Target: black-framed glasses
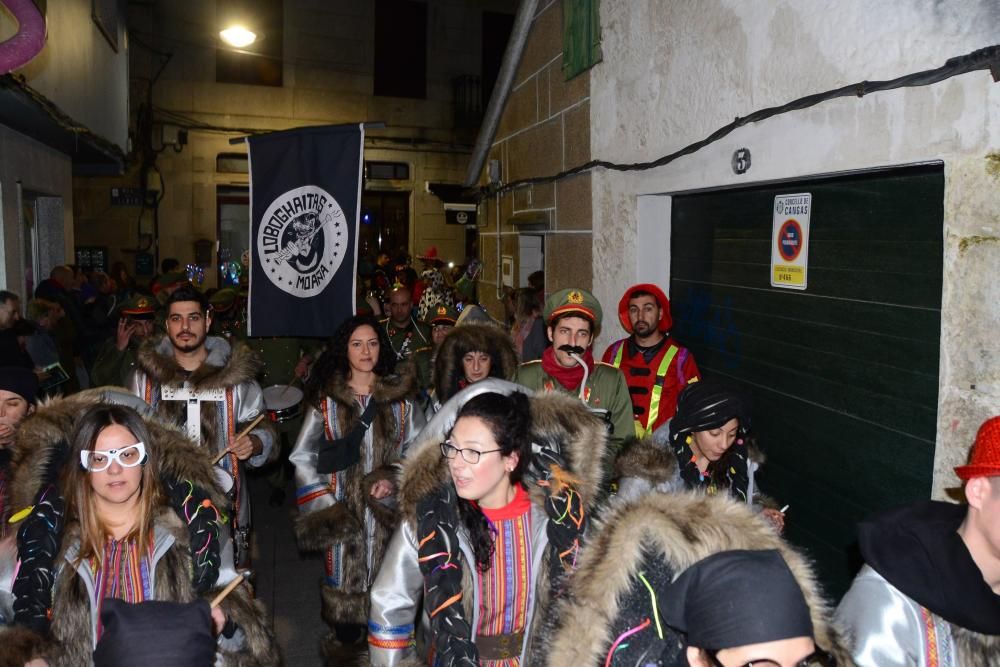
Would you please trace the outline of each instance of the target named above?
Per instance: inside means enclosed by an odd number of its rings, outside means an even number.
[[[831,655],[821,649],[817,648],[814,652],[794,663],[794,667],[837,667],[836,659]],[[739,664],[729,667],[783,667],[781,663],[768,659],[756,659]],[[717,654],[721,651],[716,651],[704,650],[711,660],[714,667],[728,667],[718,660]]]
[[[452,460],[460,453],[464,461],[469,464],[476,464],[480,461],[481,455],[496,452],[502,452],[502,449],[498,449],[482,451],[466,448],[458,448],[452,445],[450,440],[440,443],[441,452],[445,459]]]

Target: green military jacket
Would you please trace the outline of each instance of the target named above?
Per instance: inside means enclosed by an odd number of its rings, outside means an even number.
[[[386,332],[398,360],[409,359],[417,349],[433,345],[430,326],[411,317],[411,325],[405,328],[397,328],[389,318],[381,319],[380,324]]]
[[[625,377],[620,370],[602,362],[595,362],[595,368],[588,378],[585,392],[587,404],[592,408],[599,408],[609,411],[613,430],[609,435],[610,466],[622,447],[624,440],[635,435],[632,404]],[[548,391],[557,390],[576,395],[578,391],[570,392],[544,371],[540,360],[525,362],[519,366],[514,381],[536,391]]]
[[[314,361],[323,343],[318,339],[310,339],[294,337],[255,337],[245,338],[245,341],[263,362],[261,372],[257,378],[262,388],[277,384],[290,385],[295,379],[294,370],[302,356],[310,356]]]
[[[416,370],[418,386],[421,390],[428,391],[433,387],[433,379],[432,375],[434,352],[433,346],[426,346],[415,350],[411,358]]]
[[[94,362],[90,374],[92,386],[125,386],[126,380],[129,374],[136,366],[136,353],[142,340],[132,336],[125,351],[118,351],[115,337],[108,340],[102,345]]]

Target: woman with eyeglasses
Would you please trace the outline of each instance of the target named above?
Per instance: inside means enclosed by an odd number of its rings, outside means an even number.
[[[404,521],[394,536],[372,590],[369,641],[371,664],[384,666],[406,664],[464,665],[474,664],[492,667],[544,664],[544,647],[535,642],[540,628],[550,620],[547,611],[562,591],[562,583],[575,566],[591,507],[601,483],[601,459],[607,447],[605,428],[578,400],[556,393],[528,398],[523,387],[491,377],[456,394],[427,426],[427,432],[405,463],[400,485]],[[414,629],[421,604],[425,614],[420,633]]]
[[[397,520],[396,479],[399,463],[409,443],[424,425],[423,413],[415,408],[416,378],[411,362],[398,363],[385,329],[371,316],[357,316],[343,322],[312,369],[305,387],[307,407],[301,430],[289,458],[295,469],[299,517],[295,525],[299,549],[325,553],[326,576],[321,585],[322,615],[333,631],[323,639],[323,649],[330,663],[346,660],[363,647],[364,625],[368,607],[368,591]]]
[[[225,497],[216,490],[211,464],[179,431],[122,405],[104,403],[107,395],[94,389],[50,404],[40,409],[19,436],[13,495],[17,504],[19,570],[13,584],[15,626],[0,634],[0,644],[23,653],[27,665],[142,664],[246,664],[257,660],[261,665],[278,657],[263,608],[258,609],[246,590],[235,590],[219,606],[210,608],[208,601],[236,576],[224,530]],[[145,627],[141,637],[130,635],[130,628]]]

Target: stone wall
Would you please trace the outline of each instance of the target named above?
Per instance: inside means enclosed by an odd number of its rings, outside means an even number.
[[[552,175],[590,160],[590,76],[585,72],[566,82],[562,69],[562,1],[540,2],[489,156],[501,162],[503,183],[526,178]],[[498,238],[502,255],[511,255],[514,260],[515,288],[518,272],[518,232],[544,234],[546,293],[572,286],[590,288],[592,283],[590,270],[592,240],[591,175],[583,174],[554,183],[535,185],[518,189],[488,200],[483,205],[486,224],[480,231],[480,254],[485,266],[480,286],[480,299],[496,316],[503,312],[499,304]]]
[[[645,172],[594,172],[594,293],[605,303],[613,303],[628,285],[652,275],[663,281],[668,275],[649,248],[659,248],[666,263],[670,245],[669,194],[929,161],[943,161],[945,168],[944,236],[945,244],[939,404],[934,493],[938,498],[957,483],[950,467],[964,460],[979,423],[1000,411],[1000,371],[996,332],[1000,311],[995,275],[1000,258],[996,212],[1000,203],[1000,88],[985,70],[931,85],[839,99],[746,126],[719,141],[663,167]],[[1000,6],[988,0],[948,4],[911,0],[883,5],[854,0],[833,5],[816,0],[796,3],[707,0],[696,3],[641,3],[628,0],[605,0],[601,4],[603,62],[591,71],[591,142],[595,157],[616,162],[650,161],[704,138],[738,116],[862,80],[883,80],[941,66],[949,59],[996,43]],[[730,164],[734,149],[748,147],[753,157],[751,170],[736,176]],[[616,323],[608,322],[598,348],[622,334]]]

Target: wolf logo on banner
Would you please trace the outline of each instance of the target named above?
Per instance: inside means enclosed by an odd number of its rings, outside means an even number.
[[[305,127],[248,137],[251,191],[248,336],[330,337],[342,321],[355,314],[358,232],[364,140],[363,124],[344,126]]]
[[[266,276],[276,287],[296,297],[310,297],[322,292],[339,268],[344,259],[346,243],[342,243],[346,228],[343,210],[332,195],[317,186],[307,185],[284,193],[273,201],[265,212],[256,242],[258,255],[262,261]]]

